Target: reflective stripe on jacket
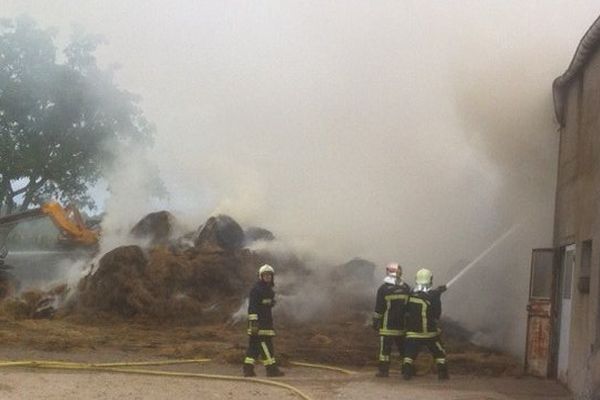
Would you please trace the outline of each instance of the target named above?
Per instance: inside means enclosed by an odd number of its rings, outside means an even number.
[[[408,311],[406,333],[406,338],[431,338],[439,335],[441,331],[438,327],[438,321],[441,315],[441,299],[440,301],[441,292],[435,290],[431,290],[427,292],[420,291],[412,293],[409,298],[407,307]]]
[[[272,308],[274,305],[274,292],[271,284],[263,281],[259,280],[252,289],[249,296],[248,315],[248,320],[250,324],[256,323],[258,327],[258,335],[265,336],[274,336],[272,313]],[[248,331],[250,335],[250,328]]]
[[[385,336],[400,336],[404,334],[405,330],[405,321],[406,307],[410,292],[410,287],[405,283],[398,285],[387,283],[383,283],[379,288],[377,292],[374,319],[379,320],[379,334]]]

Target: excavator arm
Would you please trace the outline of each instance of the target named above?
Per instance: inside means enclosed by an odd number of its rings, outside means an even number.
[[[99,240],[99,233],[88,228],[85,223],[78,209],[71,205],[64,208],[58,203],[54,202],[50,202],[44,204],[40,207],[43,213],[49,217],[67,241],[84,246],[93,246],[97,244]]]
[[[0,233],[5,237],[0,239],[0,250],[2,247],[7,235],[13,227],[22,222],[34,219],[48,217],[58,229],[60,233],[59,241],[63,244],[71,246],[91,247],[97,245],[99,238],[99,233],[87,227],[79,211],[73,206],[62,207],[58,202],[48,202],[37,208],[14,214],[3,217],[0,217]]]

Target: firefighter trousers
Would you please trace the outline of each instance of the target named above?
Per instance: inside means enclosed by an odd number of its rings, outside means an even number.
[[[274,350],[272,336],[258,336],[254,335],[249,337],[249,343],[244,364],[248,364],[253,365],[260,356],[262,358],[264,366],[267,367],[275,364],[276,362],[274,355]]]
[[[404,348],[404,364],[412,364],[417,357],[420,350],[424,345],[430,351],[434,358],[437,365],[446,365],[446,353],[441,341],[440,335],[430,338],[406,338]]]
[[[395,343],[401,358],[404,353],[404,343],[405,339],[403,335],[401,336],[396,336],[380,335],[379,355],[378,359],[380,363],[390,363],[390,357],[392,352],[393,346]]]

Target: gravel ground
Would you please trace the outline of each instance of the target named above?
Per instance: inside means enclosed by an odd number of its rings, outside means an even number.
[[[0,400],[37,399],[55,400],[86,399],[142,399],[146,400],[163,399],[247,399],[260,398],[266,400],[299,398],[285,389],[249,382],[233,382],[186,378],[147,376],[112,373],[55,371],[13,368],[0,370]],[[467,376],[454,376],[447,382],[438,382],[434,375],[417,377],[409,382],[402,381],[395,371],[389,379],[373,378],[373,371],[366,369],[350,376],[334,372],[298,367],[284,369],[287,376],[276,380],[291,385],[301,390],[313,399],[369,399],[419,400],[424,399],[449,400],[479,400],[534,399],[571,400],[572,398],[564,388],[554,382],[532,378],[487,378]],[[193,365],[170,367],[151,367],[157,370],[222,374],[239,376],[240,369],[231,365],[209,363],[203,366]],[[263,376],[263,370],[260,366],[256,371]]]

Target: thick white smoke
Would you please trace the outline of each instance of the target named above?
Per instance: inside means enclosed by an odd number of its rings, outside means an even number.
[[[158,128],[153,158],[172,197],[162,206],[183,213],[189,221],[201,223],[211,211],[226,212],[243,223],[268,227],[284,240],[296,241],[324,257],[344,262],[357,255],[381,264],[394,259],[403,264],[408,282],[419,265],[433,269],[437,283],[444,283],[516,222],[521,228],[451,288],[444,312],[481,332],[484,341],[498,343],[516,353],[522,352],[530,248],[550,245],[557,138],[552,124],[551,83],[566,67],[580,37],[600,10],[595,1],[568,2],[478,1],[446,2],[401,1],[287,2],[209,2],[111,1],[73,8],[68,0],[48,4],[7,0],[2,9],[28,13],[46,23],[67,26],[66,14],[91,31],[106,35],[110,44],[100,53],[101,60],[123,64],[119,77],[125,88],[142,95],[144,110]],[[109,212],[116,225],[147,205],[134,185],[125,185],[107,204],[107,210],[130,210],[124,217]],[[144,178],[135,176],[128,183]]]

